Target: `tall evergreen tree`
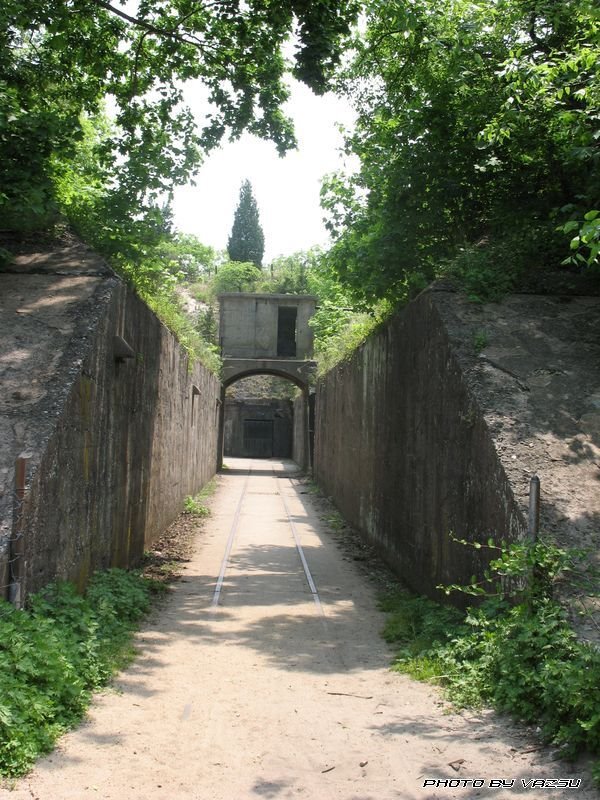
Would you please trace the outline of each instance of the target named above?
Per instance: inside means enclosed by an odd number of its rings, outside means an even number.
[[[254,263],[257,267],[261,267],[264,250],[264,234],[259,219],[259,212],[250,181],[246,180],[241,185],[238,207],[235,212],[232,231],[228,241],[227,249],[229,257],[232,261]]]

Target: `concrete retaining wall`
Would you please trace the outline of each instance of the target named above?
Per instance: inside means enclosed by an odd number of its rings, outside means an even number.
[[[140,562],[145,546],[161,533],[181,510],[184,497],[197,491],[213,476],[216,459],[219,380],[199,365],[190,370],[187,355],[159,320],[131,290],[112,276],[96,280],[94,291],[78,301],[77,288],[71,288],[71,313],[75,325],[52,379],[57,389],[45,392],[44,406],[54,410],[44,412],[33,406],[20,424],[27,435],[13,442],[16,457],[25,448],[28,461],[25,497],[21,517],[13,523],[23,531],[24,553],[23,594],[34,591],[56,577],[72,580],[82,586],[92,570],[111,566],[130,567]],[[131,346],[134,357],[119,360],[117,334]],[[33,421],[43,413],[50,414],[36,431]],[[25,295],[29,275],[18,276]],[[50,288],[53,278],[46,278]]]
[[[437,596],[436,585],[469,581],[471,574],[480,573],[486,561],[484,552],[454,543],[449,534],[472,540],[485,540],[491,535],[512,539],[523,533],[525,517],[515,500],[508,479],[496,452],[482,412],[469,389],[437,308],[440,295],[427,291],[389,322],[357,351],[352,360],[333,369],[317,385],[317,411],[314,472],[317,480],[350,523],[374,543],[413,590]]]

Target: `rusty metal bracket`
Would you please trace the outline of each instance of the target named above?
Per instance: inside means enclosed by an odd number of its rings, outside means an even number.
[[[530,484],[529,500],[528,519],[528,535],[530,540],[534,542],[537,541],[539,532],[540,512],[540,480],[538,476],[534,474],[531,479]]]
[[[22,608],[23,602],[23,590],[25,545],[24,540],[24,506],[28,469],[30,457],[26,455],[20,455],[15,462],[15,502],[13,514],[13,535],[11,536],[9,548],[10,582],[8,593],[8,600],[18,609]]]

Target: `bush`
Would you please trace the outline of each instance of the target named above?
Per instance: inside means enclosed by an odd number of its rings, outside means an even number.
[[[569,271],[561,267],[563,243],[551,225],[528,223],[519,227],[508,228],[500,234],[467,246],[451,259],[445,260],[437,271],[438,276],[453,278],[473,302],[497,302],[513,291],[531,291],[539,293],[554,291],[557,271],[562,272],[562,282],[568,282]]]
[[[81,718],[90,700],[91,692],[106,684],[116,670],[129,661],[133,653],[130,643],[132,632],[141,616],[149,609],[152,584],[138,574],[112,569],[93,576],[85,597],[78,595],[72,584],[61,582],[51,584],[38,594],[31,597],[27,609],[21,611],[0,600],[0,773],[5,776],[20,776],[30,768],[38,756],[51,750],[57,737]]]
[[[390,614],[383,633],[385,639],[400,646],[393,668],[421,680],[429,680],[442,686],[448,698],[457,706],[478,706],[486,704],[513,715],[517,720],[539,724],[547,741],[560,746],[565,755],[573,756],[582,751],[600,754],[600,651],[578,640],[568,623],[564,609],[552,596],[553,585],[582,557],[542,542],[501,546],[499,558],[492,561],[485,582],[492,592],[477,609],[469,609],[464,616],[432,601],[404,593],[388,597],[381,606]],[[482,595],[482,584],[474,582],[466,587],[450,587],[476,595]],[[507,593],[497,590],[503,585],[509,587]],[[600,763],[594,772],[600,778]]]

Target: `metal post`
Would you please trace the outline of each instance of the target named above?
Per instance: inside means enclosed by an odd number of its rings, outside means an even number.
[[[530,540],[534,542],[537,541],[539,531],[540,511],[540,480],[537,475],[533,475],[530,482],[529,502],[528,521],[528,535]]]
[[[226,389],[223,385],[221,388],[221,395],[217,402],[218,423],[217,442],[217,452],[216,471],[218,472],[223,468],[224,445],[225,412]]]
[[[303,399],[302,407],[303,419],[303,429],[302,433],[304,454],[302,468],[304,472],[309,473],[312,467],[311,461],[310,446],[310,397],[308,386],[302,389]]]
[[[8,599],[16,608],[21,609],[23,602],[23,594],[22,589],[24,574],[24,515],[23,510],[26,487],[27,470],[30,459],[28,456],[21,456],[16,459],[15,466],[15,505],[13,513],[13,529],[10,541],[9,553],[10,581]]]

